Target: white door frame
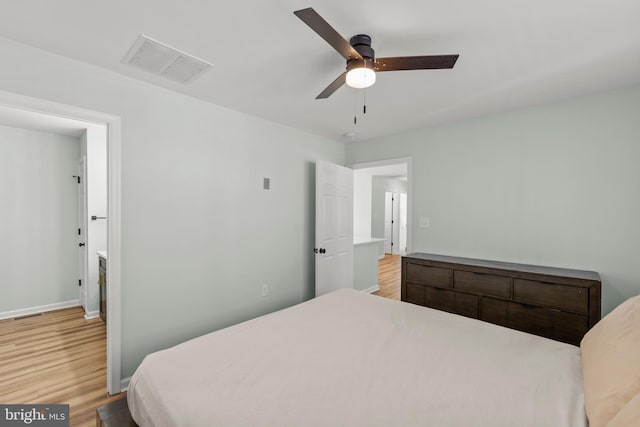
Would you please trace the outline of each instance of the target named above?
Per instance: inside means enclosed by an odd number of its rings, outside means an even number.
[[[358,163],[354,163],[347,166],[353,169],[362,169],[401,164],[406,164],[407,170],[407,254],[412,253],[412,198],[412,157],[404,157],[402,158],[398,158]]]
[[[121,369],[121,119],[116,116],[80,108],[9,92],[0,91],[0,104],[12,108],[30,111],[92,123],[99,124],[107,126],[107,163],[108,185],[107,239],[108,253],[107,265],[109,281],[107,324],[107,389],[109,394],[116,394],[122,392]]]
[[[87,203],[86,180],[86,156],[82,156],[78,161],[78,226],[81,233],[78,237],[78,244],[83,243],[84,247],[78,249],[79,257],[79,277],[81,284],[79,291],[80,302],[85,312],[85,318],[88,312],[88,294],[87,290],[88,286],[88,261],[87,250],[88,246],[87,235],[88,224],[87,219]]]
[[[399,252],[401,256],[407,255],[407,238],[408,234],[407,207],[407,193],[399,193],[399,214],[398,218],[399,222]]]

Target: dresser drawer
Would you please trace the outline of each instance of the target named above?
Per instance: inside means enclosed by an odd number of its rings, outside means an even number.
[[[580,287],[547,283],[530,280],[518,279],[514,279],[514,291],[513,300],[527,304],[552,308],[574,312],[588,314],[588,289]]]
[[[578,346],[583,337],[589,329],[588,324],[588,317],[583,315],[561,312],[552,312],[552,336],[551,338]]]
[[[406,295],[404,295],[403,300],[404,301],[420,305],[424,305],[424,298],[425,286],[408,283],[406,286]]]
[[[508,319],[509,327],[526,332],[550,338],[575,345],[579,345],[582,338],[588,329],[588,317],[583,315],[563,312],[556,310],[530,306],[514,303],[509,303]]]
[[[452,281],[453,273],[451,269],[435,267],[425,266],[417,264],[408,263],[406,267],[407,281],[419,283],[435,287],[446,288],[451,288],[453,285]]]
[[[552,326],[551,311],[537,307],[530,306],[514,303],[508,303],[508,326],[511,328],[541,336],[549,337]]]
[[[488,322],[504,326],[507,326],[508,322],[508,302],[495,299],[492,298],[480,297],[479,304],[479,319]]]
[[[512,279],[508,277],[463,271],[454,271],[454,288],[460,290],[482,295],[494,296],[509,299],[511,296],[511,287]]]
[[[424,288],[424,305],[432,308],[449,312],[454,312],[455,304],[455,292],[439,288],[426,286]]]
[[[478,319],[478,296],[457,292],[455,295],[455,313],[461,315],[468,317],[474,318]]]

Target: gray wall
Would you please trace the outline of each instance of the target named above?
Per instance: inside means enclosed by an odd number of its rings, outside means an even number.
[[[213,330],[308,299],[314,295],[314,162],[320,159],[344,165],[345,150],[342,144],[172,92],[85,64],[0,38],[0,50],[4,66],[0,68],[0,89],[121,116],[122,123],[122,376],[129,377],[146,354]],[[263,177],[271,177],[271,191],[262,190]],[[261,298],[262,283],[270,284],[270,296]]]
[[[353,271],[354,273],[353,288],[359,290],[368,290],[378,285],[378,252],[379,243],[368,243],[366,244],[362,244],[354,245],[353,251],[354,265]]]
[[[371,238],[372,202],[372,176],[366,173],[363,173],[356,169],[354,172],[354,194],[353,223],[354,237]]]
[[[593,95],[573,100],[409,132],[368,142],[354,143],[347,146],[348,162],[355,163],[408,156],[413,158],[412,192],[413,196],[412,215],[414,222],[411,226],[413,250],[471,257],[591,270],[599,272],[603,280],[603,312],[607,313],[624,299],[640,292],[640,228],[638,221],[640,217],[640,120],[640,86]],[[420,216],[431,217],[431,228],[418,228],[417,221]]]
[[[80,153],[80,141],[76,138],[36,131],[0,126],[0,295],[0,313],[72,301],[78,299],[77,204],[77,186],[71,177],[77,174],[77,163]]]

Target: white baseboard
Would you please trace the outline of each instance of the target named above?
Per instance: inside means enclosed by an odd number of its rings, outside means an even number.
[[[383,260],[385,257],[385,255],[383,254],[378,256],[378,260]]]
[[[124,392],[128,390],[129,382],[130,384],[131,377],[126,377],[128,378],[121,379],[121,392]]]
[[[0,320],[26,316],[67,308],[80,306],[80,302],[79,299],[72,300],[58,303],[26,308],[17,310],[8,311],[0,313]]]
[[[94,311],[90,312],[86,312],[84,317],[85,317],[86,320],[88,320],[96,318],[100,316],[100,312],[98,311]]]
[[[370,287],[366,289],[363,289],[362,292],[371,293],[381,290],[380,289],[378,285],[379,284],[375,284],[375,285]]]

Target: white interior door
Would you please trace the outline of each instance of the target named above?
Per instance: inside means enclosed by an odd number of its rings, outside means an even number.
[[[392,206],[393,194],[390,192],[385,192],[385,202],[384,225],[384,254],[392,254],[392,220],[391,222],[392,214]]]
[[[87,310],[87,264],[88,266],[86,240],[87,218],[86,191],[86,158],[82,157],[79,161],[78,166],[78,236],[78,252],[79,284],[79,300],[86,314]]]
[[[384,239],[385,237],[384,250],[386,254],[398,254],[401,250],[400,237],[399,204],[400,200],[399,193],[385,192],[385,208],[384,231]]]
[[[400,235],[399,206],[399,193],[392,193],[392,215],[391,220],[392,234],[391,253],[395,255],[400,253],[400,246],[399,239]]]
[[[400,201],[399,206],[399,253],[406,256],[407,250],[407,193],[400,193],[399,196]]]
[[[315,262],[316,297],[337,289],[353,287],[353,171],[348,168],[318,160],[316,164],[316,223]]]

